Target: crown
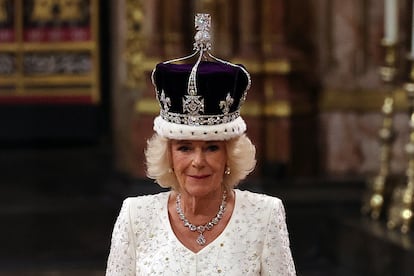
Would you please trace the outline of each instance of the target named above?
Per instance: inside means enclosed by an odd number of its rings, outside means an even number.
[[[251,83],[250,75],[242,65],[229,62],[213,56],[210,52],[212,46],[210,33],[211,19],[208,14],[196,14],[195,19],[195,26],[196,30],[194,46],[194,53],[188,56],[167,61],[157,64],[152,73],[152,81],[155,87],[157,100],[160,106],[160,115],[154,119],[154,129],[159,135],[173,139],[204,140],[227,140],[240,135],[246,131],[246,125],[240,114],[240,109],[244,102]],[[198,55],[196,63],[183,63],[183,61]]]

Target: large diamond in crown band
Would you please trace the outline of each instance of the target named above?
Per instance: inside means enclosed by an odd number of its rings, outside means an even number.
[[[187,95],[186,95],[184,100],[183,98],[183,112],[193,116],[198,115],[199,115],[204,112],[204,98],[203,100],[202,96],[195,96]]]

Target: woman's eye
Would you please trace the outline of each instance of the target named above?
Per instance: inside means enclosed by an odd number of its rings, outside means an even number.
[[[190,151],[191,148],[188,146],[179,146],[177,149],[177,150],[182,152],[186,152]]]
[[[217,145],[209,145],[207,148],[208,151],[215,151],[219,150],[219,146]]]

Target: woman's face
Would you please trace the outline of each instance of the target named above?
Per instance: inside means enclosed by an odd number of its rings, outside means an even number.
[[[172,163],[180,188],[181,192],[194,196],[204,196],[210,193],[221,191],[222,182],[227,159],[225,141],[204,141],[182,140],[171,140],[171,155]]]

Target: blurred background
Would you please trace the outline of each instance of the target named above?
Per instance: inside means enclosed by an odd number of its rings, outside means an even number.
[[[280,197],[285,205],[293,255],[299,275],[414,275],[411,221],[414,185],[413,116],[413,57],[412,28],[413,4],[411,0],[164,0],[0,0],[0,275],[104,275],[112,228],[123,199],[129,196],[156,193],[162,189],[146,178],[143,152],[147,140],[152,134],[152,123],[159,110],[149,75],[157,62],[191,54],[194,33],[194,16],[201,11],[212,16],[213,55],[245,66],[252,76],[252,86],[241,112],[248,125],[247,133],[257,147],[258,167],[239,187]]]

